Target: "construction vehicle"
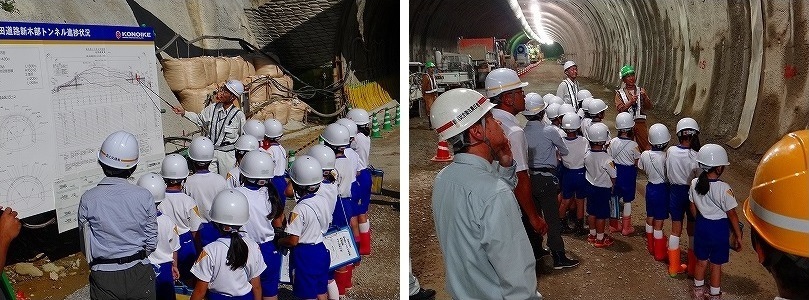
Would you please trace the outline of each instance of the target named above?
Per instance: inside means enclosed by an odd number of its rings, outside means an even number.
[[[498,68],[502,66],[500,44],[496,42],[495,38],[490,37],[488,38],[460,38],[458,41],[458,50],[460,54],[469,55],[472,60],[472,64],[475,68],[477,76],[476,81],[477,85],[483,87],[486,77],[491,70]]]
[[[409,62],[409,93],[410,107],[412,108],[414,103],[416,103],[422,99],[422,94],[421,79],[423,74],[425,73],[424,68],[424,64],[420,62]]]
[[[466,55],[457,53],[444,52],[436,51],[436,61],[440,62],[437,66],[439,70],[435,75],[436,83],[439,93],[455,88],[463,87],[473,89],[476,87],[475,69],[470,55]]]
[[[514,52],[514,56],[513,56],[517,66],[522,67],[526,66],[531,63],[530,62],[529,55],[529,50],[528,45],[524,44],[520,44],[515,47]]]

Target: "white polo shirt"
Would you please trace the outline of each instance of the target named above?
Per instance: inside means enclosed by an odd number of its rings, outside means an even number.
[[[586,178],[589,183],[595,186],[605,188],[610,188],[613,186],[611,180],[617,176],[616,171],[612,157],[604,151],[591,151],[585,157]]]
[[[173,253],[179,249],[180,249],[179,237],[176,226],[169,217],[163,214],[159,214],[156,219],[157,223],[158,236],[157,237],[157,246],[154,252],[149,254],[148,258],[151,263],[155,265],[173,261]]]
[[[626,166],[634,166],[641,155],[638,144],[633,140],[626,138],[616,137],[611,139],[607,148],[607,153],[612,156],[615,163]]]
[[[252,240],[260,244],[274,240],[275,232],[272,223],[273,220],[267,217],[273,213],[274,208],[269,201],[267,189],[261,188],[257,190],[252,190],[246,187],[239,187],[235,189],[239,191],[248,199],[249,209],[249,218],[247,223],[242,228]]]
[[[700,195],[695,189],[698,179],[696,178],[691,181],[689,192],[689,200],[694,204],[701,215],[707,219],[716,220],[727,218],[727,214],[726,212],[737,207],[738,205],[737,201],[733,194],[732,190],[728,184],[719,180],[710,180],[709,185],[709,192],[705,195]]]
[[[210,219],[209,211],[216,195],[227,187],[227,183],[224,177],[216,173],[210,172],[206,173],[196,173],[188,177],[184,186],[184,192],[189,196],[196,201],[197,205],[200,210],[201,215],[206,221]]]
[[[183,234],[190,231],[197,231],[204,221],[200,215],[196,201],[189,196],[180,192],[166,192],[166,198],[158,206],[158,210],[160,210],[162,214],[170,218],[177,228],[178,234]]]
[[[335,161],[335,169],[338,174],[337,183],[339,196],[345,198],[351,197],[351,185],[356,179],[356,164],[347,157],[338,157]]]
[[[491,111],[494,118],[499,121],[504,132],[509,141],[513,158],[515,162],[516,172],[527,170],[528,168],[526,157],[528,152],[528,147],[526,142],[524,129],[519,124],[515,116],[501,109],[494,108]]]
[[[324,233],[329,229],[329,223],[325,216],[330,214],[327,201],[324,196],[316,194],[312,194],[298,201],[289,216],[287,225],[285,232],[299,237],[299,243],[308,244],[315,244],[322,243],[324,239]]]
[[[323,196],[327,203],[328,211],[327,219],[328,223],[332,223],[332,214],[336,208],[336,204],[338,195],[338,187],[336,182],[330,182],[322,181],[316,194]]]
[[[252,290],[252,286],[250,280],[259,276],[267,267],[263,259],[258,245],[248,237],[241,237],[248,247],[248,258],[245,267],[233,270],[227,264],[227,254],[231,242],[229,237],[223,237],[203,247],[199,257],[191,269],[191,273],[201,280],[209,283],[208,289],[214,292],[230,296],[244,296]]]
[[[552,127],[556,129],[559,133],[563,140],[567,137],[567,133],[562,129],[558,126],[551,124]]]
[[[666,175],[666,152],[662,151],[657,151],[647,150],[640,154],[640,158],[638,164],[638,168],[645,171],[649,183],[656,184],[664,183],[666,180],[665,173]]]
[[[227,188],[231,189],[242,186],[241,185],[239,180],[240,178],[240,170],[238,166],[233,168],[227,173],[226,178],[227,184]]]
[[[259,146],[259,150],[263,151],[267,153],[271,156],[274,163],[275,168],[273,174],[275,176],[282,176],[285,174],[287,165],[288,164],[286,151],[282,145],[278,144],[271,144],[267,150]]]
[[[361,164],[363,168],[367,168],[370,163],[369,159],[371,143],[371,138],[363,134],[358,132],[355,137],[351,144],[351,148],[354,149],[359,156]]]
[[[566,156],[561,156],[562,163],[566,168],[571,169],[577,169],[584,168],[584,163],[585,157],[589,149],[589,142],[579,135],[575,139],[571,140],[565,137],[561,138],[567,147],[569,152]]]
[[[702,171],[696,160],[697,156],[697,152],[688,148],[684,148],[678,145],[667,148],[666,154],[666,168],[668,181],[672,184],[685,185],[689,185],[692,179],[697,178]]]
[[[587,130],[590,126],[592,123],[592,119],[590,118],[582,118],[581,123],[580,129],[585,139],[589,141]]]
[[[362,170],[366,168],[362,166],[361,159],[359,155],[356,151],[351,148],[346,147],[344,151],[345,156],[351,160],[356,172],[360,172]]]

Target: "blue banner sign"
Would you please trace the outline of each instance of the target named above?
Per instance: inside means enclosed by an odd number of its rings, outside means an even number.
[[[17,22],[0,22],[0,40],[82,40],[105,41],[154,41],[154,30],[150,27],[113,26],[101,25],[69,24],[35,23]]]

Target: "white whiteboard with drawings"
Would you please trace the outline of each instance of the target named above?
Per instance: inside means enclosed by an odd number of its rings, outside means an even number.
[[[106,136],[118,130],[125,130],[135,135],[140,143],[140,160],[137,174],[158,170],[164,154],[163,136],[157,87],[157,72],[152,29],[144,27],[104,26],[89,25],[0,22],[0,138],[0,204],[18,210],[22,219],[56,209],[59,232],[77,227],[76,214],[81,194],[96,184],[103,176],[97,162],[98,147]]]

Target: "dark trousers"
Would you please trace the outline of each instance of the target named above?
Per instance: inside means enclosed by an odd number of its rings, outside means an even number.
[[[552,251],[564,251],[564,245],[561,234],[561,224],[558,215],[559,206],[556,200],[559,189],[558,179],[554,176],[546,176],[538,173],[530,176],[531,180],[532,195],[534,200],[535,205],[541,212],[548,226],[547,239],[548,248]],[[539,245],[541,247],[542,239],[540,236]]]
[[[151,264],[143,264],[139,263],[127,269],[116,271],[91,271],[89,278],[91,299],[147,299],[151,300],[156,299],[155,290],[155,273]]]

